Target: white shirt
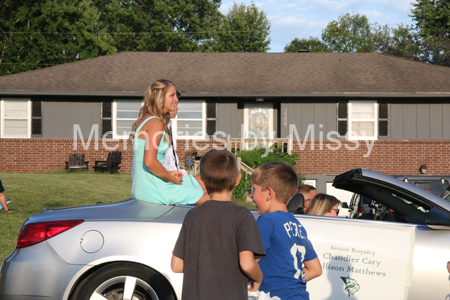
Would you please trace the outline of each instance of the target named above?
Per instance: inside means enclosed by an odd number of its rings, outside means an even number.
[[[168,171],[178,171],[175,162],[176,160],[176,162],[179,168],[180,167],[179,160],[177,156],[176,151],[173,151],[172,145],[170,145],[165,155],[164,160],[164,168]],[[173,145],[175,149],[177,148],[176,139],[176,138],[173,132],[172,135]],[[187,171],[182,169],[178,168],[181,173],[182,171],[183,175],[188,175]],[[170,127],[169,125],[169,129],[171,129]]]
[[[172,145],[170,145],[165,155],[164,160],[164,168],[168,171],[178,171],[175,164],[175,159],[179,167],[179,160],[176,154],[173,150]],[[176,150],[176,138],[172,134],[173,144]],[[184,175],[188,175],[187,171],[183,169],[179,169],[180,172]],[[133,182],[133,170],[134,166],[132,161],[131,171],[131,175],[132,179]],[[174,152],[175,153],[175,157],[174,154]]]

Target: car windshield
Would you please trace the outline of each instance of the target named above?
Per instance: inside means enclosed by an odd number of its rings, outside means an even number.
[[[394,192],[380,187],[376,187],[365,184],[355,184],[352,189],[355,192],[363,197],[358,198],[363,200],[356,200],[357,198],[350,204],[350,210],[349,217],[376,220],[381,220],[417,224],[424,224],[427,215],[431,207],[418,199],[412,197],[408,198],[404,195],[400,196]],[[368,206],[367,203],[369,198],[370,203]]]
[[[417,204],[412,202],[412,201],[407,200],[397,195],[393,194],[391,194],[392,196],[397,198],[398,199],[411,206],[423,213],[425,213],[425,214],[429,212],[429,210]]]
[[[428,213],[428,209],[427,209],[420,205],[410,200],[408,200],[391,192],[378,188],[376,188],[376,193],[372,193],[372,199],[380,203],[390,209],[404,216],[416,217],[421,218],[425,218],[424,214]],[[375,188],[370,188],[371,192]]]

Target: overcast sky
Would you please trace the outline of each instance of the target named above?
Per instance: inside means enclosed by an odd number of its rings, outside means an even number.
[[[392,27],[396,27],[401,22],[405,25],[413,25],[412,18],[408,16],[411,12],[413,0],[261,0],[252,2],[266,13],[271,24],[270,35],[271,43],[269,52],[284,52],[284,47],[295,38],[308,38],[311,36],[320,38],[322,31],[330,21],[338,19],[339,15],[347,13],[357,13],[366,15],[372,24],[377,23],[381,25],[387,24]],[[228,12],[232,5],[233,1],[222,0],[220,11],[225,14]],[[245,0],[236,2],[251,5],[252,0]]]

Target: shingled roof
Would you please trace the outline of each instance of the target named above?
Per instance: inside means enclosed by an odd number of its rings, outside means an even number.
[[[120,52],[115,54],[13,75],[0,77],[0,95],[112,95],[117,96],[142,95],[154,79],[163,78],[172,80],[180,91],[186,95],[197,96],[246,96],[250,95],[296,97],[320,95],[334,96],[339,95],[357,95],[424,96],[450,96],[450,68],[433,65],[376,53],[196,53],[178,52],[174,53],[154,52]]]

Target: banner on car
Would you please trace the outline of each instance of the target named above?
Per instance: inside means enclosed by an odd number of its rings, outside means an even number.
[[[391,299],[407,299],[409,285],[411,280],[415,230],[413,226],[370,222],[343,222],[337,219],[330,222],[325,220],[300,218],[300,221],[305,228],[318,256],[323,269],[323,275],[307,283],[307,287],[311,300],[339,299],[362,299],[366,300]]]

